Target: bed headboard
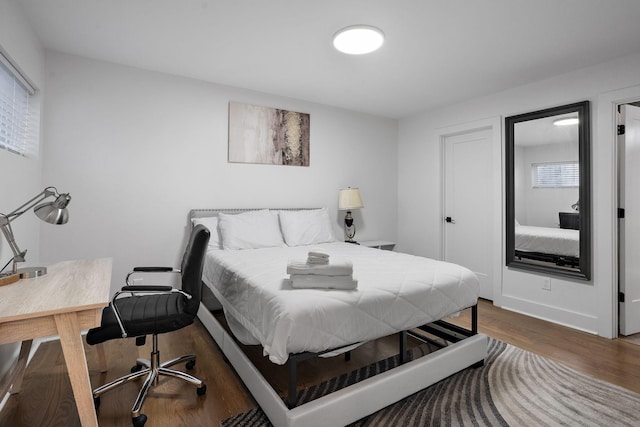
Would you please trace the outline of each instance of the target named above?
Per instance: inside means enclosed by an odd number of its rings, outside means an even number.
[[[192,219],[196,218],[213,217],[218,216],[219,213],[232,214],[237,214],[250,211],[255,211],[259,210],[268,209],[275,211],[293,211],[308,210],[321,209],[319,208],[237,208],[233,209],[193,209],[189,211],[188,224],[190,228],[192,225]]]

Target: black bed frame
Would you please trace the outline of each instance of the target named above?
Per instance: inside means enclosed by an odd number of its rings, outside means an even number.
[[[520,259],[529,259],[537,261],[549,262],[553,263],[558,266],[562,266],[575,268],[579,268],[580,261],[578,257],[559,255],[536,252],[532,252],[515,250],[515,256]]]
[[[420,326],[414,329],[398,332],[399,342],[399,352],[400,364],[405,364],[407,355],[407,337],[410,336],[418,341],[427,342],[440,348],[444,347],[448,344],[436,341],[424,335],[413,332],[416,329],[421,330],[449,342],[454,343],[477,334],[478,318],[477,304],[471,307],[472,312],[471,319],[472,321],[471,330],[440,320]],[[287,362],[289,370],[289,377],[288,394],[286,400],[287,406],[291,409],[297,405],[297,364],[308,359],[321,356],[327,353],[331,353],[339,350],[339,348],[320,353],[308,352],[290,354]],[[350,351],[345,351],[345,361],[350,360]],[[473,368],[482,366],[484,362],[482,361],[472,365]]]
[[[478,333],[478,310],[477,304],[470,307],[471,311],[471,330],[440,320],[420,326],[414,329],[398,332],[399,354],[400,364],[407,362],[407,337],[410,336],[419,341],[426,342],[441,348],[446,347],[447,342],[456,343]],[[335,352],[341,350],[339,348],[317,353],[315,352],[306,352],[290,354],[287,362],[289,375],[288,382],[288,392],[285,402],[290,410],[297,406],[298,364],[305,360],[321,356],[324,354]],[[203,285],[203,303],[207,309],[214,313],[218,313],[222,311],[216,299],[206,285]],[[418,329],[446,341],[446,342],[439,342],[415,331]],[[350,360],[350,351],[344,351],[345,360]],[[478,367],[483,365],[484,361],[481,361],[471,366]],[[352,344],[340,348],[346,348],[354,345]]]

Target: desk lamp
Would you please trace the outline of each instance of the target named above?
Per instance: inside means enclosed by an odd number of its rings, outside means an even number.
[[[339,210],[347,210],[345,217],[344,226],[346,242],[357,244],[357,242],[353,239],[356,233],[356,228],[353,222],[353,218],[350,212],[354,209],[359,209],[364,207],[359,188],[350,188],[341,189],[339,193],[339,199],[338,204]]]
[[[13,257],[9,262],[13,261],[13,267],[11,273],[0,273],[0,284],[6,284],[14,282],[22,278],[27,278],[40,276],[47,273],[46,267],[36,267],[17,269],[17,263],[25,261],[26,250],[21,251],[16,242],[10,223],[33,207],[36,215],[45,222],[53,224],[64,224],[68,222],[69,215],[66,207],[71,199],[69,193],[58,194],[56,187],[47,187],[37,195],[10,213],[8,214],[0,214],[0,227],[13,253]],[[55,197],[54,201],[42,203],[46,198]]]

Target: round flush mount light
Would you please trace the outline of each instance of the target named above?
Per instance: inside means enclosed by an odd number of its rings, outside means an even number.
[[[347,54],[356,55],[364,54],[372,52],[380,48],[384,41],[384,33],[379,29],[375,27],[366,25],[355,25],[341,29],[334,35],[333,40],[334,47],[339,51]]]
[[[559,126],[565,126],[574,125],[579,123],[579,119],[577,117],[573,117],[571,118],[567,118],[556,120],[553,123],[554,125]]]

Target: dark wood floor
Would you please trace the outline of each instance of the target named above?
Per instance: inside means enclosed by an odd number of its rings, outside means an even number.
[[[147,427],[172,425],[205,426],[217,426],[222,419],[254,407],[255,403],[233,370],[225,362],[220,351],[201,324],[197,323],[182,330],[161,336],[159,341],[163,361],[191,351],[199,356],[193,373],[207,382],[207,394],[198,398],[195,388],[174,379],[162,379],[160,385],[152,391],[143,408],[143,412],[149,417]],[[609,340],[497,308],[482,300],[479,306],[480,332],[495,338],[553,359],[573,368],[640,393],[640,346],[621,340]],[[41,345],[27,370],[21,392],[11,397],[0,414],[0,426],[78,426],[79,422],[59,342],[51,341]],[[337,358],[304,362],[300,369],[300,378],[303,386],[388,356],[396,350],[396,340],[392,338],[371,343],[356,349],[350,362]],[[86,345],[91,381],[94,387],[128,372],[137,357],[148,357],[150,346],[136,347],[132,340],[118,340],[105,343],[109,370],[103,375],[97,369],[95,348]],[[133,382],[102,396],[98,419],[101,426],[131,426],[130,409],[141,383]],[[272,382],[277,390],[285,390],[283,367],[274,367],[263,359],[258,351],[250,350],[257,365]],[[452,321],[467,326],[470,318],[466,312]]]

